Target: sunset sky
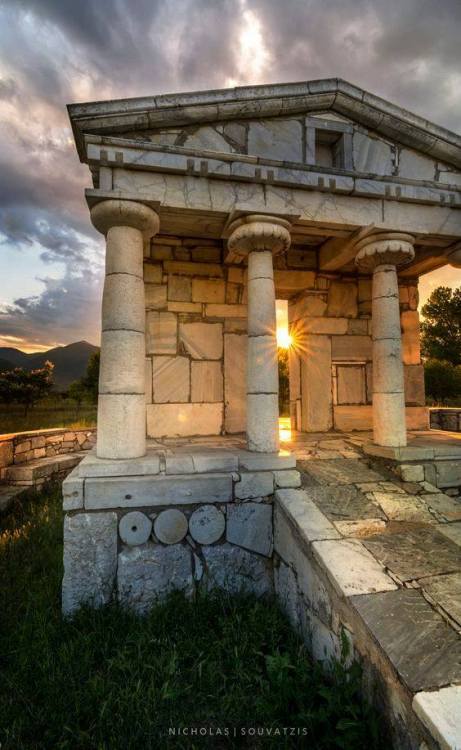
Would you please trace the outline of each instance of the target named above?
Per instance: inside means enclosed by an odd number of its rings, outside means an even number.
[[[457,132],[461,132],[460,0],[230,0],[0,0],[0,346],[14,346],[29,352],[84,339],[97,344],[104,242],[91,227],[82,189],[90,185],[89,170],[78,161],[66,113],[65,103],[252,84],[341,77]],[[437,284],[461,285],[461,272],[448,267],[424,278],[421,287],[423,301]]]

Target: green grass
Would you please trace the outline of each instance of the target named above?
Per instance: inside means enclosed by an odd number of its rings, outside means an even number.
[[[24,412],[24,408],[18,405],[0,405],[0,434],[11,433],[53,428],[66,427],[73,429],[83,429],[96,427],[96,405],[84,404],[78,410],[74,401],[57,396],[45,399],[32,408],[26,416]]]
[[[223,595],[207,596],[190,603],[177,594],[155,608],[147,618],[139,618],[112,605],[100,611],[81,611],[73,621],[62,621],[59,600],[62,548],[60,493],[56,488],[31,497],[4,519],[0,542],[0,747],[4,750],[30,748],[120,750],[163,748],[316,748],[391,748],[383,739],[378,717],[358,698],[359,672],[355,665],[348,673],[337,665],[329,682],[313,663],[274,602],[260,602],[248,597],[231,599]],[[232,735],[235,727],[307,727],[307,737],[261,739]],[[230,729],[230,736],[168,738],[168,727],[204,727]]]

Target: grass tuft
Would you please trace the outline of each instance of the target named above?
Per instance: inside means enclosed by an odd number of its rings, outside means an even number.
[[[356,664],[348,672],[337,664],[329,682],[311,659],[274,602],[260,602],[250,597],[230,598],[222,594],[201,596],[193,603],[175,594],[142,619],[113,605],[98,611],[83,610],[70,622],[60,616],[60,587],[62,572],[62,512],[58,487],[30,497],[4,520],[0,541],[0,745],[3,750],[35,748],[118,750],[170,748],[317,748],[390,748],[389,743],[383,744],[378,717],[359,698],[360,673]],[[188,736],[168,736],[168,727],[189,728]],[[305,728],[306,734],[284,736],[283,727]],[[209,727],[208,736],[190,736],[191,728]],[[258,737],[258,727],[274,736]]]

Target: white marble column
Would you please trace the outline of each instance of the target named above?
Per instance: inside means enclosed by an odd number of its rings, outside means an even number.
[[[141,203],[111,199],[96,204],[91,210],[91,219],[94,226],[106,236],[106,266],[102,305],[102,326],[96,452],[99,458],[120,459],[134,458],[145,455],[146,450],[145,367],[145,306],[143,272],[143,242],[157,233],[159,226],[158,216],[153,210]]]
[[[273,265],[273,255],[286,251],[290,244],[289,223],[282,219],[270,216],[250,215],[236,221],[231,225],[228,246],[231,253],[248,260],[248,348],[247,371],[247,440],[249,450],[260,452],[275,452],[279,450],[278,407],[278,372],[276,326],[275,293]]]
[[[401,332],[397,267],[406,264],[414,258],[413,237],[404,233],[383,233],[372,234],[357,244],[356,265],[360,271],[373,274],[372,291],[373,390],[373,423],[374,443],[382,446],[399,447],[407,445],[404,385],[404,373],[402,357]]]

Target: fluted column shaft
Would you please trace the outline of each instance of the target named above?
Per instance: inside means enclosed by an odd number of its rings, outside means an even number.
[[[276,217],[249,216],[232,224],[229,247],[233,252],[247,258],[248,262],[248,346],[247,369],[247,442],[249,450],[259,452],[275,452],[279,450],[278,366],[276,328],[275,290],[273,266],[273,254],[286,250],[290,243],[288,223]]]
[[[413,238],[407,235],[394,233],[382,233],[367,238],[358,245],[359,251],[356,257],[356,264],[360,270],[372,272],[372,335],[373,357],[373,424],[374,442],[382,446],[399,447],[407,445],[404,384],[404,371],[402,357],[401,332],[397,267],[411,261],[414,256],[414,251],[412,246]]]
[[[157,214],[142,204],[129,201],[107,200],[96,205],[91,211],[93,225],[106,235],[106,264],[102,306],[102,325],[96,454],[99,458],[120,459],[134,458],[146,455],[145,362],[145,311],[143,269],[143,249],[144,239],[157,233],[159,224]]]

